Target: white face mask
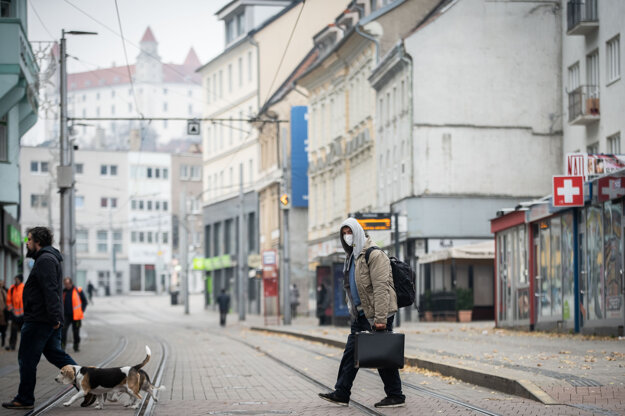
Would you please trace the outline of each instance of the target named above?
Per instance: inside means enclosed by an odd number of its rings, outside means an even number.
[[[352,245],[353,247],[353,234],[344,234],[343,237],[344,240],[347,245],[351,247]]]

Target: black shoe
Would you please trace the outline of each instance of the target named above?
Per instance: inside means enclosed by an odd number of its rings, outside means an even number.
[[[2,407],[9,409],[32,409],[35,407],[32,405],[26,405],[18,402],[14,400],[11,401],[2,403]]]
[[[346,399],[341,397],[335,392],[331,392],[329,393],[319,393],[319,397],[323,399],[338,405],[344,406],[348,406],[349,399]]]
[[[377,408],[383,408],[404,407],[405,405],[405,399],[400,397],[386,397],[379,402],[374,405]]]
[[[79,405],[82,407],[88,407],[96,401],[97,397],[95,394],[90,393],[86,395],[85,394],[83,402]]]

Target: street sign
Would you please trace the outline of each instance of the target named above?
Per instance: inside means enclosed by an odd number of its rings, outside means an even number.
[[[602,202],[619,198],[625,196],[625,178],[609,176],[598,178],[598,188],[597,201]]]
[[[565,207],[584,206],[584,181],[583,176],[553,176],[553,207]]]
[[[270,265],[276,265],[277,263],[277,254],[276,250],[264,250],[262,253],[262,262],[263,266]]]
[[[391,230],[391,221],[392,213],[355,213],[354,217],[362,227],[364,231],[379,230]]]
[[[200,122],[197,120],[188,120],[187,123],[187,134],[190,135],[199,135],[200,133]]]
[[[289,203],[289,195],[286,193],[285,193],[281,195],[279,199],[283,207],[288,207]]]

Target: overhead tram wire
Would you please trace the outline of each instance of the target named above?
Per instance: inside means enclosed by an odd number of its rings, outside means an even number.
[[[291,42],[295,32],[295,30],[299,21],[305,6],[307,0],[303,0],[299,13],[293,26],[286,45],[279,63],[274,75],[273,79],[267,92],[267,96],[264,101],[262,106],[259,109],[264,107],[266,105],[267,101],[271,96],[271,92],[277,78],[282,65]]]
[[[36,9],[32,1],[28,2],[28,3],[31,8],[45,31],[50,37],[55,42],[55,38],[50,31],[46,26]]]
[[[126,41],[124,36],[123,31],[119,9],[117,0],[115,0],[115,9],[121,37],[126,66],[127,71],[132,93],[134,98],[135,106],[137,113],[143,118],[145,117],[140,110],[134,86],[134,83],[130,69],[127,52],[126,45]]]

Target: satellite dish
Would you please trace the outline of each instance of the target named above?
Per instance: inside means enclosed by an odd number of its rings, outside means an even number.
[[[362,26],[365,32],[366,32],[370,35],[376,37],[381,37],[383,34],[383,29],[382,25],[375,21],[372,21]]]

